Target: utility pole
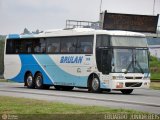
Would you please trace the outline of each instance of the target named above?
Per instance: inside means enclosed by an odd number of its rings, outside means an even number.
[[[101,10],[102,8],[102,0],[100,2],[100,13],[103,11]]]
[[[155,15],[155,0],[154,0],[153,5],[153,15]]]
[[[102,29],[102,28],[103,24],[102,26],[103,21],[102,23],[103,19],[102,14],[102,0],[100,0],[100,7],[99,11],[100,9],[99,14],[99,28]]]

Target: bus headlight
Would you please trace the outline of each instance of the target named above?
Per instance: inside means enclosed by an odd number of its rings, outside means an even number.
[[[112,79],[115,80],[121,80],[126,78],[123,76],[112,76]]]
[[[123,83],[122,82],[118,82],[116,85],[116,88],[123,88]]]
[[[144,73],[143,81],[144,80],[150,80],[150,73]]]

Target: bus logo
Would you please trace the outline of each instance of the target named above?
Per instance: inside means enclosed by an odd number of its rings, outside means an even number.
[[[77,63],[81,64],[83,59],[83,56],[62,56],[60,60],[60,63]]]

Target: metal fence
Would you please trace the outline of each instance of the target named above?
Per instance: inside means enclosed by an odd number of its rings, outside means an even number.
[[[0,40],[0,78],[3,74],[4,70],[4,41],[2,40]]]
[[[104,22],[97,22],[89,21],[85,21],[71,20],[66,20],[66,29],[81,28],[87,28],[98,29],[102,29],[102,23]],[[160,35],[160,26],[157,26],[157,30],[155,34],[158,35]],[[102,19],[104,18],[100,18]],[[103,20],[99,20],[101,21]]]
[[[99,22],[85,21],[71,20],[66,20],[66,29],[80,28],[87,28],[100,29],[99,23],[100,24]]]

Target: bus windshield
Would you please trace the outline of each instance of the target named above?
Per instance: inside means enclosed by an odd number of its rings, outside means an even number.
[[[127,72],[132,73],[147,73],[149,72],[148,59],[148,53],[147,49],[115,49],[113,50],[112,65],[112,72],[120,72],[129,73]]]

